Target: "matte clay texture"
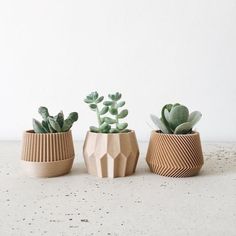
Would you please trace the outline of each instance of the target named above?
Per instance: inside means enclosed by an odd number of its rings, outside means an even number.
[[[100,177],[108,177],[112,178],[117,177],[122,177],[132,175],[135,171],[139,155],[139,150],[135,132],[131,131],[132,132],[124,133],[108,134],[88,132],[85,141],[83,149],[84,158],[87,169],[89,174],[94,175]]]
[[[200,170],[204,162],[203,157],[200,138],[199,133],[196,132],[191,134],[182,135],[166,134],[160,133],[153,131],[150,138],[146,159],[147,162],[151,171],[157,174],[165,176],[176,177],[186,177],[196,175]]]
[[[23,134],[22,153],[21,157],[22,161],[22,166],[27,174],[31,176],[40,177],[50,177],[62,175],[68,173],[71,169],[73,163],[74,157],[74,150],[72,136],[71,131],[60,133],[46,133],[48,134],[35,133],[32,131],[27,131]]]

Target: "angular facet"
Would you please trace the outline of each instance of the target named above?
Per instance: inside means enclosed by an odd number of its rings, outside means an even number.
[[[139,149],[135,133],[136,132],[132,131],[127,133],[119,133],[109,134],[88,132],[84,144],[83,151],[85,163],[89,174],[94,175],[100,177],[108,177],[112,178],[117,177],[122,177],[132,175],[135,171],[139,155]]]

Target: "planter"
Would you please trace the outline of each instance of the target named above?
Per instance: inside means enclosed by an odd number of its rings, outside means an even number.
[[[204,162],[203,157],[200,138],[199,133],[195,132],[191,134],[181,135],[168,134],[164,134],[159,132],[153,131],[151,134],[149,145],[147,153],[146,160],[148,164],[151,171],[157,174],[165,176],[176,177],[186,177],[196,175],[200,170]]]
[[[112,177],[110,178],[118,177],[122,177],[132,175],[135,171],[139,155],[139,149],[135,133],[136,132],[132,131],[127,133],[117,133],[111,134],[99,133],[87,132],[86,138],[84,144],[83,151],[85,163],[89,174],[94,175],[100,177]]]
[[[74,157],[74,150],[72,136],[71,131],[58,133],[35,133],[32,130],[24,132],[23,137],[22,154],[21,159],[22,165],[26,173],[31,176],[38,177],[51,177],[63,175],[70,171],[73,163]]]

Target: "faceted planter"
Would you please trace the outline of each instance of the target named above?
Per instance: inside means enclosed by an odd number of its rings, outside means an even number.
[[[31,129],[30,131],[26,131],[23,135],[22,155],[21,158],[22,165],[26,173],[31,176],[38,177],[51,177],[63,175],[67,173],[71,170],[74,158],[74,149],[71,131],[58,133],[35,133]]]
[[[204,162],[203,157],[200,138],[199,133],[195,132],[191,134],[180,135],[168,134],[164,134],[157,131],[152,131],[150,139],[146,159],[147,162],[151,171],[157,174],[165,176],[176,177],[186,177],[196,175],[200,170]]]
[[[88,132],[84,144],[83,151],[85,163],[89,174],[94,175],[100,177],[111,177],[109,178],[122,177],[132,175],[135,171],[139,155],[139,150],[137,141],[136,136],[134,131],[131,131],[127,133],[116,133],[112,134],[98,133]]]

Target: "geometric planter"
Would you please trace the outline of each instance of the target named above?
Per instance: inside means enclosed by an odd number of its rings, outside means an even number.
[[[22,152],[21,159],[22,165],[25,171],[29,176],[40,177],[51,177],[63,175],[67,173],[71,170],[75,154],[74,155],[74,150],[72,136],[71,131],[58,133],[36,133],[32,130],[24,132],[23,137]]]
[[[164,134],[159,131],[152,131],[149,143],[146,159],[147,162],[151,171],[157,174],[165,176],[176,177],[185,177],[197,175],[204,163],[201,145],[200,137],[198,132],[193,132],[190,134],[179,135],[171,134]]]
[[[94,175],[100,177],[111,177],[109,178],[122,177],[132,175],[135,171],[139,155],[139,150],[137,141],[136,136],[134,130],[126,133],[103,133],[87,132],[86,138],[84,143],[83,152],[86,167],[89,174]]]

